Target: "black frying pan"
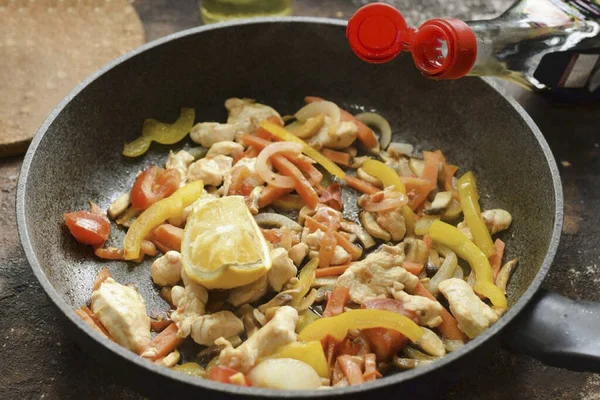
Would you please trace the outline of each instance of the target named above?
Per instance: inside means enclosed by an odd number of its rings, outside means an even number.
[[[280,392],[240,387],[191,378],[150,363],[114,343],[100,337],[77,317],[72,310],[88,302],[94,278],[99,269],[106,265],[119,282],[134,282],[145,299],[151,315],[167,308],[149,279],[149,262],[137,267],[123,262],[102,262],[92,257],[90,249],[73,241],[63,226],[62,212],[84,208],[90,198],[105,207],[132,184],[136,171],[152,163],[163,163],[170,148],[153,145],[147,156],[131,161],[120,156],[123,143],[139,135],[142,121],[149,117],[175,121],[180,107],[195,107],[198,121],[226,120],[223,101],[231,96],[253,97],[287,114],[300,108],[304,95],[319,95],[352,110],[373,109],[387,117],[394,129],[394,140],[415,143],[421,148],[442,149],[451,162],[476,172],[484,206],[509,209],[515,219],[511,228],[502,238],[507,242],[508,257],[520,257],[520,264],[509,284],[509,310],[493,327],[461,349],[425,367],[400,373],[364,385],[318,392],[318,396],[356,395],[391,387],[406,393],[438,386],[464,363],[473,363],[483,348],[495,342],[502,330],[519,315],[527,314],[526,323],[517,324],[507,342],[533,353],[552,363],[598,370],[600,352],[591,325],[599,326],[597,305],[573,303],[555,294],[536,294],[556,252],[562,223],[562,191],[556,164],[538,128],[515,101],[504,96],[492,82],[474,78],[443,82],[423,80],[406,56],[379,67],[367,64],[355,57],[346,43],[343,21],[307,18],[258,20],[193,29],[153,42],[113,62],[77,87],[48,117],[30,147],[21,170],[17,200],[18,225],[23,247],[37,278],[56,305],[61,309],[86,352],[108,363],[148,395],[162,392],[220,396],[238,395],[315,397],[316,392]],[[118,246],[123,234],[114,228],[112,242]]]

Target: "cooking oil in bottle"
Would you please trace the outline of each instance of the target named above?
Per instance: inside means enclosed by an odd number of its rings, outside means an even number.
[[[220,22],[233,19],[248,18],[266,16],[282,16],[291,15],[292,7],[292,0],[201,0],[200,7],[202,18],[205,24]]]

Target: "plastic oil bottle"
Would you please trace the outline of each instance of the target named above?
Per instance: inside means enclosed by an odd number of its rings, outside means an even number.
[[[523,0],[516,3],[496,19],[466,22],[451,18],[440,18],[427,21],[417,28],[408,27],[400,12],[387,4],[374,3],[361,7],[349,21],[346,32],[352,49],[360,58],[373,63],[383,63],[391,60],[403,51],[411,52],[414,63],[425,77],[433,79],[456,79],[466,75],[500,77],[514,82],[528,89],[550,93],[566,100],[583,101],[600,100],[600,3],[596,0]]]

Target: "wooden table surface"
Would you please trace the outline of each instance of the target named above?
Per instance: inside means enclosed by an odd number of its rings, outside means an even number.
[[[31,272],[18,241],[14,209],[17,179],[23,157],[0,158],[0,399],[142,399],[140,395],[119,383],[108,368],[97,364],[68,337],[57,312]],[[544,287],[572,298],[600,301],[600,162],[600,105],[581,107],[559,105],[510,85],[505,86],[529,112],[544,134],[559,164],[565,195],[565,225],[556,259]],[[455,399],[575,399],[600,400],[600,375],[574,372],[548,367],[532,359],[499,349],[469,373],[470,378],[456,383],[449,393],[440,393],[440,398]],[[135,5],[145,25],[148,40],[198,25],[200,21],[197,0],[135,0]],[[433,16],[453,16],[465,19],[490,18],[510,4],[510,0],[400,0],[390,2],[406,11],[408,23],[417,23]],[[294,14],[346,18],[364,1],[352,0],[296,0]]]

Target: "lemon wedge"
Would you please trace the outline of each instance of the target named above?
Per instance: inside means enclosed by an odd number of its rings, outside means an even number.
[[[214,198],[210,196],[205,196],[194,203],[193,210],[186,223],[182,245],[182,260],[185,271],[192,280],[210,289],[228,289],[245,285],[258,279],[267,273],[272,264],[268,245],[252,215],[249,211],[242,196],[231,196],[220,198]]]

